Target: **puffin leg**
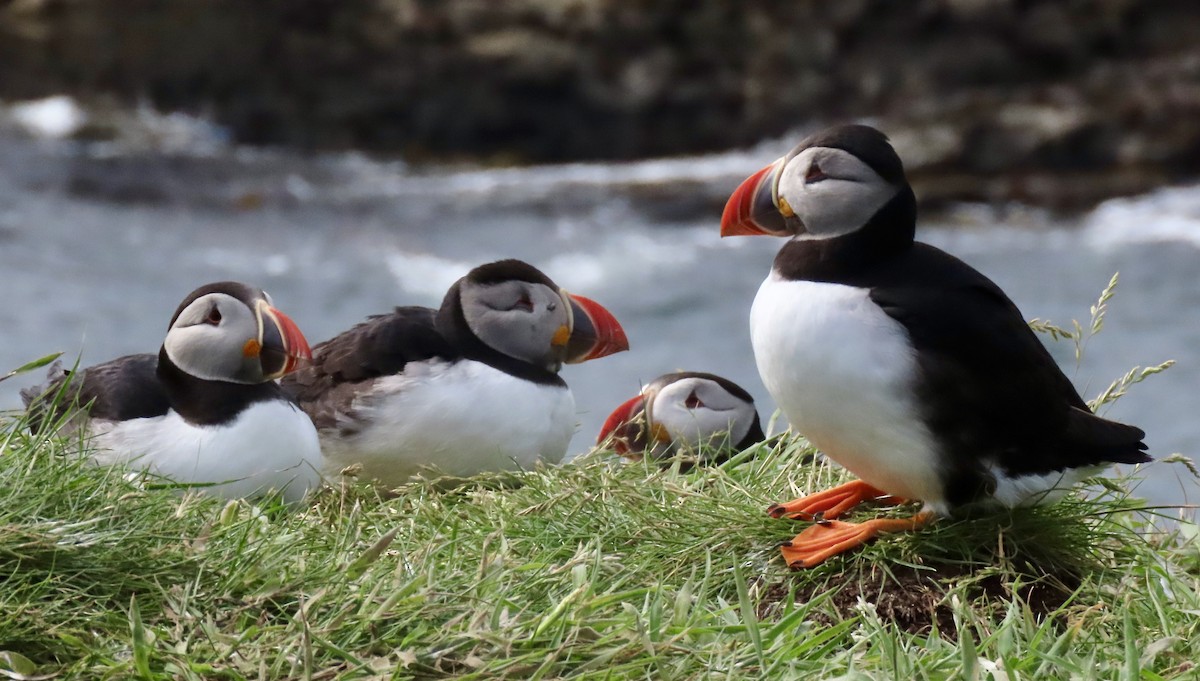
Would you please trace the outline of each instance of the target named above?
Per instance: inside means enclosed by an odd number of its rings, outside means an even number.
[[[791,568],[796,569],[812,567],[835,555],[857,547],[882,533],[914,530],[930,522],[934,517],[933,512],[923,511],[909,518],[893,519],[875,519],[859,523],[832,521],[811,526],[781,546],[783,558]]]
[[[877,500],[887,503],[897,504],[904,503],[903,499],[892,496],[860,480],[854,480],[831,489],[779,504],[773,504],[766,510],[772,518],[789,517],[787,518],[810,520],[820,514],[823,519],[834,519],[865,500]]]

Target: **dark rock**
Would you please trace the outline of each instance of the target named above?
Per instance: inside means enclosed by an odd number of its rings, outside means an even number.
[[[1200,15],[1193,0],[1072,0],[928,0],[900,3],[889,0],[727,0],[632,2],[625,0],[160,0],[18,0],[0,3],[0,98],[12,101],[68,92],[84,100],[111,98],[207,116],[230,129],[237,142],[318,149],[352,147],[417,159],[439,157],[530,162],[629,158],[703,152],[741,146],[815,124],[864,117],[915,146],[907,151],[916,184],[928,187],[930,201],[970,198],[1047,200],[1061,208],[1200,174]]]

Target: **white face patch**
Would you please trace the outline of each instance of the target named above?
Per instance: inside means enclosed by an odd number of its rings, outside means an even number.
[[[669,383],[656,394],[650,409],[654,422],[665,428],[675,442],[693,449],[703,444],[721,444],[727,439],[732,443],[737,443],[748,433],[755,416],[754,406],[730,393],[714,381],[697,377],[690,377]]]
[[[254,311],[238,299],[224,293],[211,293],[198,298],[182,310],[167,334],[164,344],[168,357],[180,370],[199,379],[251,384],[263,381],[261,366],[256,356],[246,357],[245,344],[259,336],[258,319]]]
[[[510,356],[556,372],[561,364],[561,351],[552,345],[556,332],[563,326],[570,328],[570,309],[558,292],[540,284],[514,280],[483,286],[462,286],[461,299],[465,319],[472,332],[489,347]]]
[[[850,233],[862,227],[881,208],[896,195],[899,187],[887,182],[867,164],[848,152],[826,147],[813,147],[804,150],[789,161],[780,174],[777,191],[780,205],[786,204],[803,224],[805,229],[800,238],[830,238]]]

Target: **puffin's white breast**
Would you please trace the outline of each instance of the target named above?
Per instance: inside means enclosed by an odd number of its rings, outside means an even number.
[[[254,403],[227,424],[200,426],[189,423],[173,410],[161,417],[132,419],[120,422],[95,420],[89,424],[94,461],[103,464],[124,464],[184,483],[222,483],[197,489],[228,498],[253,496],[271,489],[282,490],[285,501],[299,501],[306,492],[320,484],[321,454],[316,430],[308,416],[297,407],[280,399]]]
[[[370,391],[356,398],[347,417],[339,416],[356,434],[342,435],[337,427],[321,433],[331,473],[356,462],[363,465],[363,475],[390,485],[403,483],[430,465],[449,475],[468,476],[479,472],[531,467],[538,460],[555,464],[563,458],[576,425],[574,399],[569,389],[560,385],[544,385],[520,379],[474,360],[411,362],[403,373],[378,380]]]
[[[761,285],[751,311],[751,336],[756,361],[763,382],[793,427],[824,453],[872,485],[892,494],[924,501],[944,511],[943,490],[937,473],[938,457],[935,442],[921,418],[913,389],[916,372],[915,356],[905,329],[871,301],[867,290],[839,284],[784,280],[774,272]]]

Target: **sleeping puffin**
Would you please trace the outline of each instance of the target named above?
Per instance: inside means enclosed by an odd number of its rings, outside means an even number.
[[[698,372],[675,372],[659,376],[644,387],[640,394],[617,407],[604,423],[597,441],[598,446],[608,445],[618,454],[631,458],[667,459],[680,451],[696,455],[705,463],[722,463],[731,455],[762,441],[765,437],[751,394],[735,383],[714,374]]]
[[[1095,416],[1001,289],[981,273],[939,249],[915,241],[916,203],[898,156],[883,133],[861,124],[829,128],[804,139],[788,154],[752,175],[734,191],[722,215],[721,234],[789,236],[755,298],[750,317],[753,352],[764,384],[794,428],[819,449],[862,480],[769,508],[771,516],[821,519],[782,548],[785,560],[794,567],[812,566],[884,532],[911,529],[968,504],[988,503],[1012,506],[1056,499],[1073,483],[1112,464],[1149,462],[1142,429]],[[912,519],[874,519],[858,525],[832,520],[861,501],[879,497],[919,500],[925,505]]]
[[[447,475],[463,477],[482,472],[528,467],[538,461],[556,463],[562,459],[577,423],[574,398],[558,372],[563,364],[582,362],[629,349],[624,331],[610,312],[587,298],[567,293],[536,268],[519,260],[502,260],[477,267],[451,286],[439,308],[399,307],[389,314],[374,316],[330,340],[315,346],[313,364],[287,377],[282,383],[317,425],[331,475],[353,464],[361,467],[361,474],[389,487],[406,482],[428,467]]]
[[[282,390],[275,380],[295,369],[311,355],[307,341],[292,320],[273,307],[270,297],[260,289],[229,281],[208,284],[191,292],[176,309],[159,353],[130,355],[72,373],[53,367],[49,385],[21,391],[36,433],[47,419],[60,420],[60,434],[83,428],[91,458],[100,465],[124,464],[224,498],[247,497],[275,490],[288,502],[296,502],[320,482],[321,453],[314,424]]]

